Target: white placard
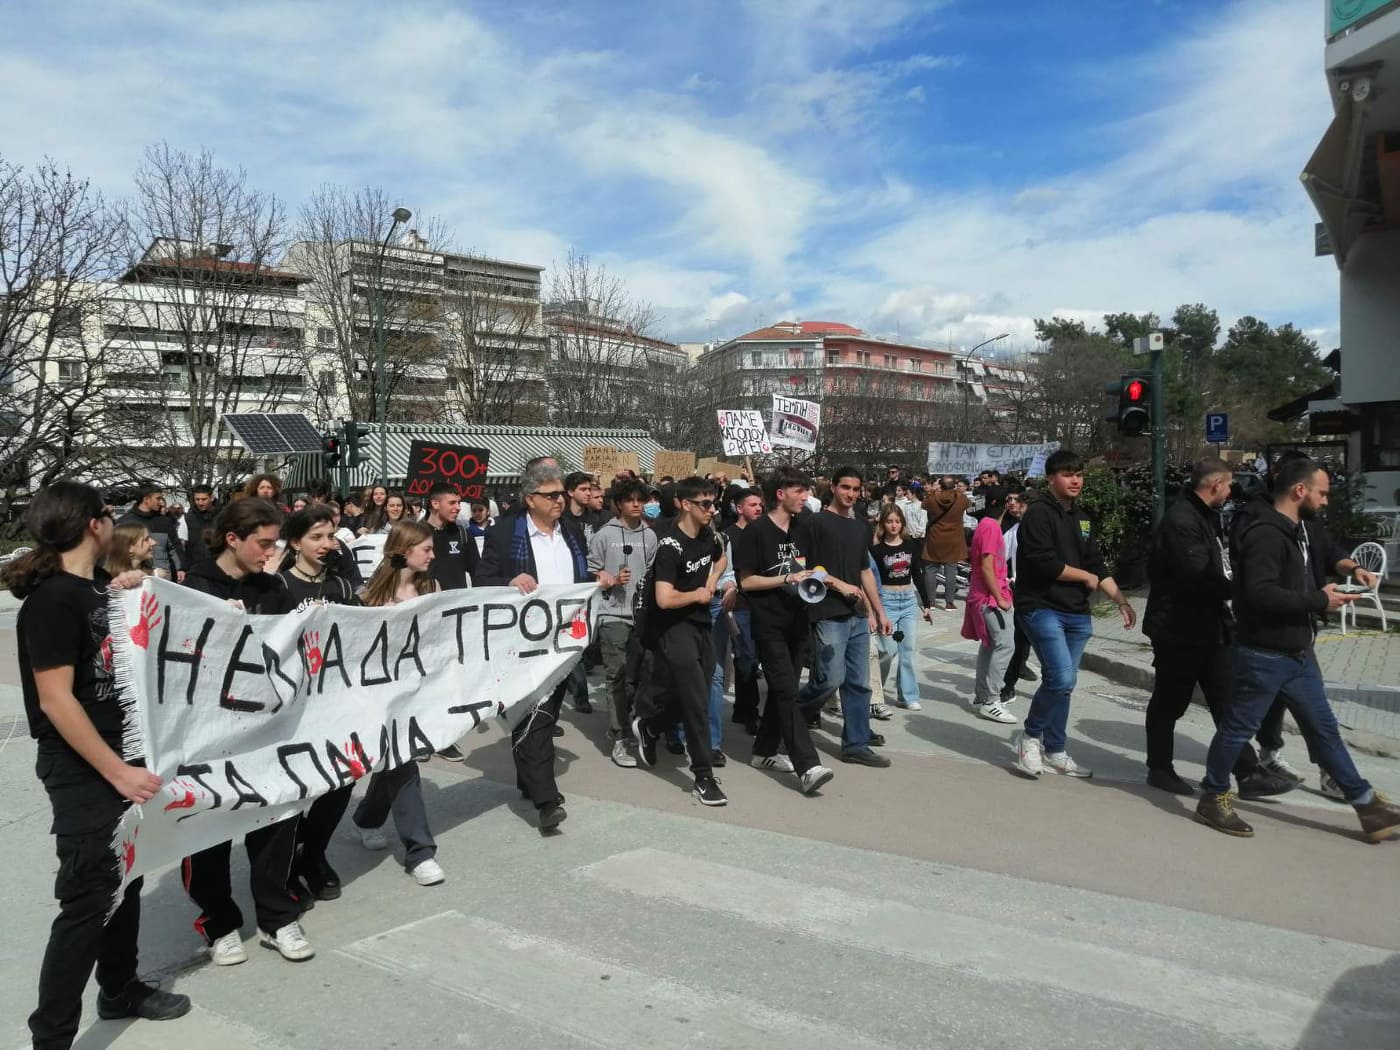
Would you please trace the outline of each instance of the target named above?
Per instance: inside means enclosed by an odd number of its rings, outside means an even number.
[[[820,403],[812,401],[790,398],[775,393],[772,397],[770,439],[772,446],[785,446],[815,452],[820,421]]]
[[[717,414],[722,440],[724,455],[746,455],[771,453],[772,447],[759,410],[718,410]]]

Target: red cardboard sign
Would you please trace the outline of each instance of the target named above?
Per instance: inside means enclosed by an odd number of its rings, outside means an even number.
[[[441,444],[437,442],[412,441],[408,460],[406,492],[407,496],[426,497],[433,486],[440,481],[451,482],[463,500],[482,498],[487,474],[490,451],[482,448]]]

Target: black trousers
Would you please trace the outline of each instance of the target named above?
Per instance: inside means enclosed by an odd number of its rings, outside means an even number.
[[[329,843],[349,804],[354,788],[352,783],[317,798],[308,811],[302,815],[296,829],[297,869],[310,871],[312,862],[324,859]]]
[[[697,778],[712,776],[712,752],[710,744],[709,691],[715,663],[710,627],[684,621],[667,628],[656,641],[652,682],[666,684],[664,691],[650,688],[637,694],[636,707],[639,718],[650,731],[658,735],[670,730],[678,723],[684,726],[691,771]]]
[[[569,681],[567,674],[547,698],[541,701],[512,731],[512,752],[517,774],[517,786],[538,810],[556,801],[558,791],[554,770],[555,750],[553,731]]]
[[[121,877],[112,845],[117,822],[87,833],[55,835],[59,865],[54,892],[59,905],[39,971],[38,1006],[28,1020],[35,1050],[69,1050],[78,1031],[84,990],[95,966],[100,988],[109,995],[119,994],[137,973],[141,878],[129,885],[112,919],[103,925]]]
[[[295,851],[298,819],[290,818],[248,833],[244,840],[250,867],[250,884],[258,928],[270,934],[298,919],[302,909],[288,891],[287,886]],[[181,867],[186,891],[202,912],[193,925],[209,944],[243,926],[243,916],[232,895],[230,875],[231,842],[226,841],[185,858]]]
[[[792,615],[785,623],[769,624],[754,618],[753,635],[756,653],[768,688],[767,698],[752,751],[757,756],[769,757],[776,754],[780,743],[784,745],[798,775],[821,763],[798,703],[800,671],[806,660],[810,631],[804,609]]]
[[[1013,613],[1014,631],[1014,646],[1013,653],[1007,668],[1003,683],[1003,692],[1014,689],[1031,650],[1030,640],[1024,629],[1022,618],[1019,613]]]
[[[1218,727],[1223,719],[1231,697],[1231,647],[1227,645],[1211,646],[1176,646],[1154,642],[1154,686],[1146,711],[1147,764],[1149,769],[1171,769],[1174,758],[1174,726],[1189,708],[1195,685],[1200,684],[1214,723]],[[1238,778],[1248,776],[1258,768],[1259,760],[1253,748],[1247,745],[1242,749],[1233,771]]]

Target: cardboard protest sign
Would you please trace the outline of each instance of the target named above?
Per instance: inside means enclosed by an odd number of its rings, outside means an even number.
[[[723,454],[728,455],[770,454],[772,447],[759,410],[718,410],[717,414],[721,433]]]
[[[972,444],[949,442],[934,442],[929,444],[928,473],[933,476],[948,474],[959,476],[968,476],[994,469],[1003,472],[1014,470],[1029,470],[1037,455],[1047,456],[1059,448],[1059,443],[1001,445],[993,444]]]
[[[411,443],[407,469],[406,495],[425,498],[435,483],[446,481],[453,485],[462,499],[478,499],[483,497],[490,453],[488,449],[415,440]]]
[[[772,400],[770,438],[772,446],[786,446],[808,451],[815,451],[820,420],[820,404],[812,401],[790,398],[774,393]]]
[[[152,802],[126,810],[112,842],[122,876],[113,908],[131,881],[200,850],[302,812],[318,797],[367,775],[425,757],[454,740],[464,749],[480,738],[467,732],[492,720],[507,728],[529,715],[573,667],[592,638],[591,603],[598,590],[593,584],[543,587],[527,596],[509,587],[446,591],[385,608],[315,605],[284,616],[252,616],[232,610],[224,601],[151,577],[138,589],[112,592],[110,615],[115,673],[127,718],[124,741],[127,758],[142,757],[164,785]]]
[[[617,458],[614,474],[629,470],[640,476],[641,471],[638,454],[633,451],[622,451]],[[603,480],[606,482],[612,480],[610,475]]]
[[[669,451],[658,451],[654,456],[654,473],[655,477],[670,476],[678,480],[691,475],[695,471],[696,459],[695,454],[691,452]]]
[[[583,471],[597,475],[606,482],[611,480],[617,472],[619,459],[622,454],[619,449],[612,446],[590,445],[585,445],[582,451],[583,463]]]
[[[711,457],[698,460],[695,469],[695,474],[701,477],[705,477],[713,473],[723,473],[728,477],[736,477],[742,468],[741,464],[726,463],[720,458]]]

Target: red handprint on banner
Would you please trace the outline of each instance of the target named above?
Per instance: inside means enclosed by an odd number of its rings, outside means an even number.
[[[582,639],[588,636],[588,620],[581,609],[574,617],[570,624],[570,634],[573,639]]]
[[[324,659],[320,644],[320,631],[310,631],[303,635],[302,643],[305,650],[308,669],[311,674],[318,674],[323,664]]]
[[[357,780],[364,776],[373,763],[360,741],[356,739],[346,743],[343,750],[349,759],[349,767],[352,777]]]
[[[164,806],[162,811],[167,812],[178,809],[189,809],[194,807],[196,800],[196,793],[187,782],[178,779],[167,785],[175,799]]]
[[[150,632],[162,622],[159,613],[159,606],[158,599],[152,594],[144,594],[140,600],[140,617],[137,623],[130,630],[130,636],[133,644],[144,649],[149,646]]]
[[[135,840],[139,833],[139,826],[133,831],[131,839],[124,839],[121,846],[122,854],[122,862],[124,866],[124,875],[128,875],[134,866],[135,860]]]

